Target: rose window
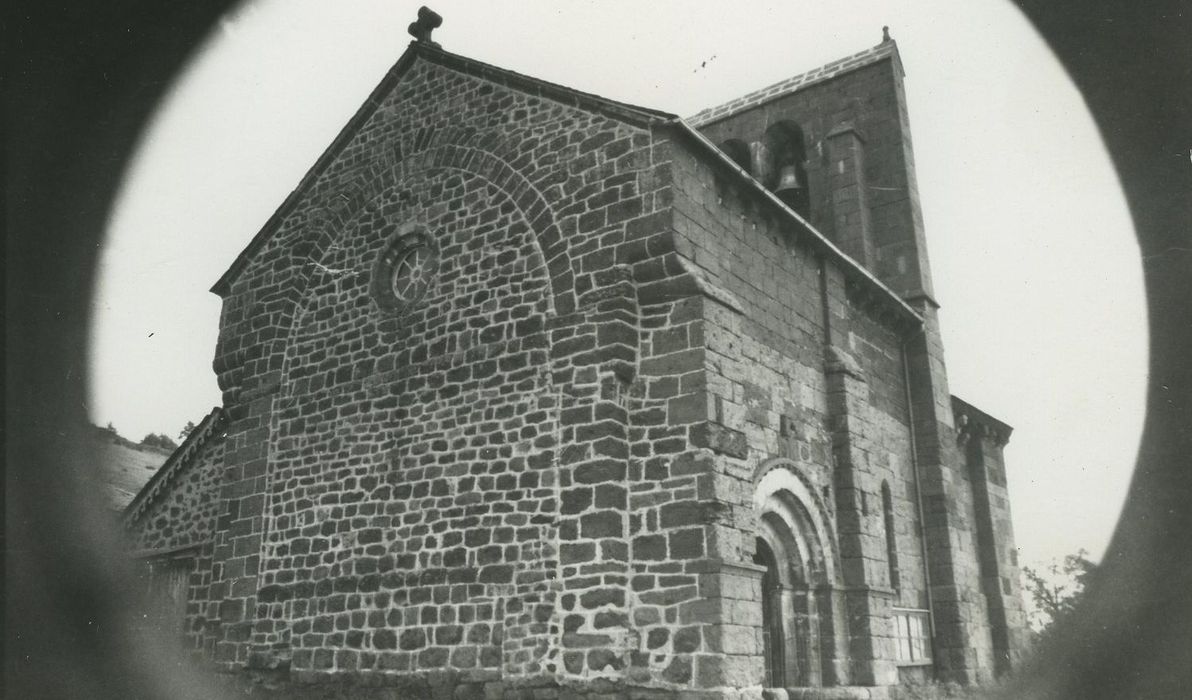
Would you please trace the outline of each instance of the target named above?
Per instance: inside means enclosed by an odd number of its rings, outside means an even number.
[[[425,294],[432,280],[434,257],[433,251],[426,245],[418,245],[406,250],[394,267],[391,277],[391,285],[394,295],[398,301],[407,304],[416,302]]]
[[[421,231],[398,236],[390,241],[377,260],[372,279],[372,295],[381,308],[388,311],[403,312],[420,302],[429,291],[434,283],[438,267],[438,254],[429,236]]]

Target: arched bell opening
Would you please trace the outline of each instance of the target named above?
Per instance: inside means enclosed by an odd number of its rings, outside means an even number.
[[[805,167],[806,155],[803,130],[791,120],[783,120],[772,125],[766,130],[761,142],[770,162],[768,176],[764,184],[789,206],[806,219],[810,214],[810,200],[807,175]]]

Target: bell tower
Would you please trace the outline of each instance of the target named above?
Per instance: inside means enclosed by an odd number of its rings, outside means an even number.
[[[958,448],[918,191],[901,61],[896,44],[885,27],[880,44],[693,116],[688,121],[841,250],[907,303],[922,318],[922,325],[902,338],[899,361],[906,385],[923,509],[923,535],[928,558],[937,678],[969,683],[987,678],[991,671],[982,660],[991,645],[982,592],[977,587],[979,564],[974,554],[977,540],[972,521],[974,498],[962,452]],[[851,337],[828,338],[825,352],[850,351]]]
[[[884,28],[881,44],[694,116],[689,121],[821,233],[905,299],[933,295],[914,170],[901,63],[896,44]]]

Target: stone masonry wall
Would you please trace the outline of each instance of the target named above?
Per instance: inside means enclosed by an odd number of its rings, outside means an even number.
[[[982,586],[988,608],[989,630],[993,652],[993,671],[998,677],[1017,667],[1026,646],[1027,627],[1020,581],[1020,574],[1011,521],[1003,449],[1009,438],[1010,428],[953,397],[953,406],[959,428],[958,439],[964,451],[973,493],[975,546],[977,550]]]
[[[216,514],[218,507],[218,483],[223,460],[223,441],[217,438],[203,444],[200,453],[189,460],[170,480],[161,496],[148,505],[144,512],[130,522],[127,530],[132,551],[147,552],[174,550],[198,545],[213,538],[216,527]]]
[[[189,460],[164,488],[163,493],[146,508],[145,512],[128,524],[127,530],[131,549],[150,565],[143,570],[149,574],[154,558],[161,556],[187,562],[190,569],[184,628],[184,647],[197,651],[202,648],[205,630],[211,620],[217,618],[218,606],[209,601],[214,536],[218,526],[219,486],[224,454],[222,438],[214,437],[199,447],[200,452]]]
[[[463,685],[547,686],[574,681],[620,683],[636,647],[627,606],[630,514],[626,489],[630,450],[674,450],[687,427],[667,428],[652,413],[667,400],[634,393],[640,340],[637,292],[680,273],[661,260],[669,196],[665,165],[654,162],[651,133],[587,110],[569,107],[419,59],[379,100],[378,109],[343,147],[234,280],[225,301],[215,365],[231,419],[223,517],[211,595],[220,601],[220,625],[209,632],[217,659],[232,666],[289,667],[293,680],[314,681],[339,676],[391,683],[427,675],[452,675]],[[371,264],[387,241],[413,220],[435,241],[439,274],[422,304],[395,316],[380,311],[369,296]]]
[[[330,671],[499,668],[506,616],[519,577],[538,576],[553,557],[551,524],[556,508],[552,458],[556,440],[558,400],[548,372],[545,319],[550,303],[546,268],[524,216],[500,190],[473,174],[434,169],[410,175],[369,203],[316,264],[325,272],[308,285],[288,339],[282,386],[274,399],[268,472],[269,490],[254,646],[292,653],[294,670]],[[400,224],[416,221],[434,236],[441,257],[437,282],[418,307],[399,316],[380,314],[370,298],[370,267]]]
[[[700,127],[717,144],[731,138],[756,141],[775,121],[792,120],[803,129],[812,223],[906,299],[925,320],[921,333],[911,335],[901,352],[888,350],[882,353],[901,363],[904,352],[909,373],[924,506],[924,531],[930,558],[936,661],[942,679],[972,682],[990,678],[992,654],[977,556],[973,493],[962,453],[956,449],[937,307],[933,299],[924,228],[918,202],[908,112],[896,50],[883,50],[876,61],[755,106],[743,112]],[[849,352],[856,348],[852,339],[833,334],[833,344]],[[926,601],[900,592],[901,605],[919,607]],[[892,494],[910,493],[891,482]],[[892,394],[873,384],[865,391]],[[867,448],[853,455],[863,462]]]
[[[872,411],[870,415],[881,436],[877,443],[882,449],[870,455],[872,464],[881,475],[877,492],[867,493],[867,510],[881,517],[880,481],[887,481],[892,495],[900,584],[892,604],[907,608],[928,608],[914,469],[910,447],[909,424],[902,359],[902,337],[874,315],[864,302],[846,294],[850,327],[847,349],[864,372]],[[869,530],[879,536],[882,532],[882,524],[875,519],[867,522]]]
[[[923,332],[912,337],[906,349],[911,378],[911,395],[915,419],[924,509],[924,530],[929,554],[934,632],[934,654],[937,677],[943,680],[966,683],[986,682],[993,677],[993,656],[985,596],[981,589],[973,489],[963,451],[958,448],[945,369],[937,309],[924,297],[914,305],[925,319]]]
[[[718,554],[728,561],[749,562],[757,529],[751,501],[759,473],[774,460],[785,460],[815,495],[830,530],[837,532],[841,507],[849,513],[856,537],[831,543],[841,568],[837,586],[871,586],[882,604],[868,628],[853,628],[852,638],[877,638],[876,649],[848,649],[850,635],[838,628],[834,660],[825,661],[827,682],[890,682],[890,669],[881,680],[872,676],[871,658],[894,659],[888,606],[922,607],[925,596],[901,355],[901,331],[846,291],[840,272],[793,237],[771,212],[691,158],[676,163],[676,244],[681,254],[699,268],[709,285],[727,293],[733,305],[704,300],[703,335],[706,344],[707,416],[725,432],[741,434],[740,444],[721,452],[714,461],[716,496],[730,511],[715,530]],[[852,356],[865,380],[857,409],[843,433],[836,428],[845,418],[835,406],[825,368],[825,312],[831,317],[832,343]],[[883,481],[891,488],[901,583],[897,591],[890,589],[880,496]],[[744,618],[753,640],[736,648],[741,667],[737,680],[760,679],[760,620]],[[849,445],[860,457],[847,464]],[[840,470],[847,468],[854,476],[842,481]]]

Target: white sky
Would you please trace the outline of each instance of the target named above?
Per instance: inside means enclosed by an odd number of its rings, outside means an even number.
[[[615,99],[686,115],[879,43],[882,25],[889,25],[904,61],[919,184],[953,393],[1016,427],[1007,454],[1013,518],[1024,563],[1040,562],[1085,548],[1099,559],[1119,511],[1136,453],[1144,411],[1145,315],[1138,251],[1120,188],[1084,103],[1042,41],[1009,3],[998,0],[907,2],[523,2],[434,1],[445,20],[434,38],[450,51]],[[171,435],[221,401],[211,364],[218,331],[219,299],[207,291],[278,206],[404,50],[419,2],[388,0],[258,0],[223,22],[162,105],[127,173],[109,226],[94,303],[90,410],[94,421],[135,439],[154,431]]]

